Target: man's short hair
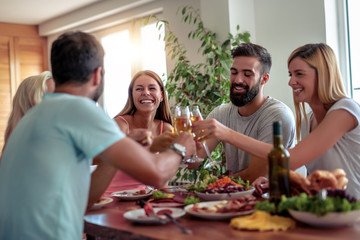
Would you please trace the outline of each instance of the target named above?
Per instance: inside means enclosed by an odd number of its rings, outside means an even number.
[[[242,43],[237,47],[233,49],[231,53],[233,58],[242,56],[249,57],[256,57],[260,61],[262,68],[262,74],[266,73],[270,73],[270,71],[272,63],[271,57],[266,48],[263,47],[259,45],[251,43]]]
[[[66,83],[82,84],[86,83],[93,72],[99,67],[103,67],[104,50],[101,45],[94,36],[80,31],[76,31],[74,32],[68,32],[61,35],[53,42],[51,50],[51,63],[53,76],[56,86],[59,86]]]

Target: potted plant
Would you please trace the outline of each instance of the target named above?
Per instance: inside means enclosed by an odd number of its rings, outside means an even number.
[[[206,28],[200,16],[199,10],[190,6],[186,6],[178,10],[177,14],[181,12],[183,23],[192,25],[194,29],[188,33],[188,38],[200,41],[201,45],[197,52],[203,56],[204,62],[196,64],[191,64],[186,55],[187,52],[183,44],[180,43],[173,31],[171,31],[171,25],[168,21],[152,16],[149,18],[155,18],[159,29],[165,26],[165,35],[163,36],[167,53],[175,63],[174,67],[168,75],[166,83],[166,88],[170,102],[176,105],[189,106],[197,104],[200,108],[204,118],[217,106],[229,102],[229,85],[230,69],[232,62],[231,47],[237,46],[242,42],[250,42],[250,34],[247,32],[239,33],[239,26],[236,27],[238,32],[234,35],[230,33],[224,41],[220,42],[217,38],[216,33]],[[175,180],[186,180],[193,182],[205,175],[209,174],[209,170],[205,170],[203,167],[207,160],[201,164],[199,168],[194,170],[180,169],[177,174]],[[225,157],[221,143],[212,153],[212,157],[219,162],[219,165],[214,167],[210,170],[214,175],[219,175],[225,172]],[[144,22],[148,22],[149,19]]]

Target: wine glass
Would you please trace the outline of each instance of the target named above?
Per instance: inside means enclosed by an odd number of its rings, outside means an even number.
[[[190,116],[190,111],[188,106],[177,106],[175,107],[174,118],[174,125],[173,132],[177,134],[181,133],[182,132],[187,132],[191,134],[192,134],[192,130],[191,125],[192,127]],[[192,157],[185,159],[184,160],[185,163],[194,163],[198,159],[196,154],[195,153]]]
[[[174,133],[176,133],[178,134],[185,131],[191,133],[192,129],[191,128],[191,124],[189,107],[187,106],[177,106],[175,107],[174,118]]]
[[[190,115],[191,122],[200,121],[198,120],[203,120],[201,113],[201,112],[198,105],[193,105],[191,110]],[[208,159],[209,157],[209,161],[204,167],[205,169],[210,168],[218,164],[211,156],[211,153],[210,153],[205,141],[203,141],[202,144],[206,152]]]

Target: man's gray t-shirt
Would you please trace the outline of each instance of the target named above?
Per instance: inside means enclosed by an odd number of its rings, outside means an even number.
[[[207,118],[213,118],[233,130],[258,140],[267,143],[273,144],[273,134],[272,129],[273,122],[281,120],[283,128],[283,143],[284,147],[289,148],[293,147],[295,140],[295,122],[293,114],[289,107],[283,103],[269,96],[266,101],[255,113],[250,116],[244,117],[238,113],[238,107],[231,103],[223,104],[217,107],[209,114]],[[243,151],[228,143],[223,143],[224,145],[227,165],[227,169],[234,173],[248,168],[251,157],[251,155]]]

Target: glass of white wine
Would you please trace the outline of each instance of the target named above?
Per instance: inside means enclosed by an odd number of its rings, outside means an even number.
[[[174,118],[174,133],[176,133],[178,134],[182,132],[187,132],[191,133],[191,128],[190,111],[188,106],[177,106],[175,107]]]
[[[192,134],[192,130],[191,125],[192,127],[190,116],[190,111],[188,106],[177,106],[175,107],[174,116],[174,126],[173,131],[176,135],[182,132],[187,132],[191,134]],[[197,158],[196,154],[191,157],[183,160],[186,163],[194,163],[197,159]]]
[[[192,124],[193,122],[203,120],[203,118],[200,110],[198,105],[193,105],[191,109],[190,116],[190,117]],[[218,164],[217,161],[216,161],[211,157],[211,153],[210,153],[205,141],[203,141],[202,144],[204,148],[209,159],[209,161],[204,167],[205,169],[210,168]]]

